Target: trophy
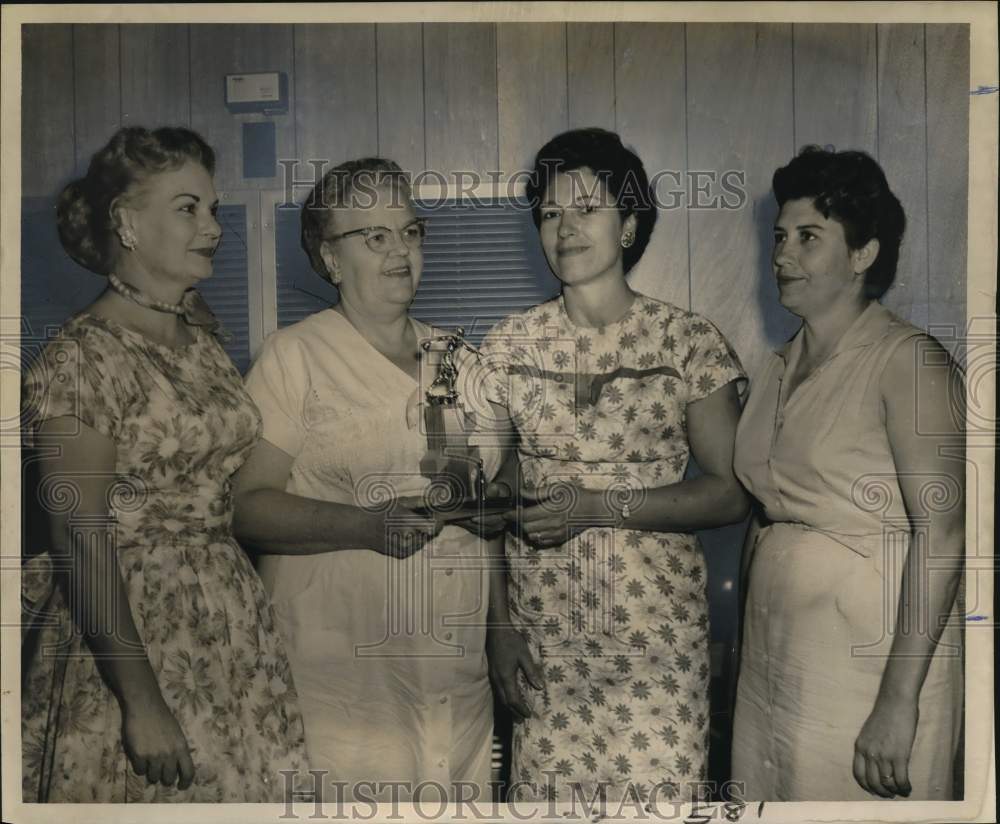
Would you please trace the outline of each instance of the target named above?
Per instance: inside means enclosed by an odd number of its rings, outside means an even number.
[[[455,332],[424,340],[421,345],[425,353],[440,352],[440,359],[435,376],[425,392],[424,420],[428,449],[420,465],[421,473],[431,481],[421,505],[416,508],[446,521],[472,517],[485,511],[508,508],[511,503],[505,499],[487,499],[484,463],[477,447],[470,445],[467,421],[459,402],[457,356],[464,348],[478,358],[478,351],[466,342],[464,329],[460,327]]]

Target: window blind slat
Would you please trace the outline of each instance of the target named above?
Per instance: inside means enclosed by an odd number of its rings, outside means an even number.
[[[529,211],[513,201],[499,200],[483,205],[451,201],[431,207],[417,203],[417,213],[428,219],[423,275],[410,312],[419,319],[444,328],[465,327],[469,341],[477,345],[491,326],[510,313],[544,301],[557,293],[559,284],[547,267]],[[277,208],[275,213],[278,286],[278,327],[285,327],[336,301],[336,290],[313,273],[299,243],[299,211]]]
[[[200,283],[197,288],[216,315],[229,339],[223,341],[224,348],[242,374],[248,368],[250,360],[249,321],[249,292],[246,207],[241,204],[224,204],[218,208],[217,219],[224,230],[213,260],[213,276]]]
[[[57,237],[54,204],[50,198],[22,198],[22,358],[25,363],[38,354],[45,339],[50,338],[66,320],[92,302],[108,284],[105,278],[93,274],[74,263],[64,252]],[[219,207],[218,218],[224,232],[213,263],[213,276],[202,282],[197,287],[232,338],[224,347],[242,371],[249,363],[249,330],[248,263],[246,242],[247,228],[246,208],[242,205],[231,204]]]

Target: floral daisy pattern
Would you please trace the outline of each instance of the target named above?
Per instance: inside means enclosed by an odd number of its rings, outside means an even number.
[[[510,533],[507,537],[510,611],[545,670],[545,689],[539,692],[524,688],[534,716],[515,726],[512,777],[519,798],[568,800],[574,792],[620,799],[631,794],[644,798],[657,786],[658,798],[687,798],[707,771],[709,668],[705,562],[695,535],[608,528],[588,528],[563,546],[539,552]],[[730,382],[747,380],[737,357],[719,331],[703,317],[640,294],[623,319],[600,329],[576,327],[569,318],[561,296],[500,322],[488,335],[481,352],[491,368],[486,395],[507,408],[520,436],[519,454],[523,483],[528,490],[558,484],[593,489],[657,487],[681,481],[687,468],[686,407]]]
[[[214,338],[200,331],[194,343],[179,349],[165,348],[108,320],[84,314],[70,320],[25,375],[23,421],[29,439],[41,420],[71,415],[116,442],[116,473],[124,491],[112,503],[119,566],[134,620],[164,698],[185,733],[196,768],[194,783],[186,791],[150,785],[131,770],[121,744],[122,713],[81,636],[73,627],[61,587],[55,585],[51,560],[43,548],[31,547],[23,596],[33,615],[47,616],[29,636],[33,653],[25,671],[22,695],[23,791],[25,802],[259,802],[283,800],[285,788],[280,769],[300,772],[306,769],[304,733],[288,662],[261,581],[231,534],[232,502],[230,475],[241,465],[260,436],[260,418],[234,366]]]

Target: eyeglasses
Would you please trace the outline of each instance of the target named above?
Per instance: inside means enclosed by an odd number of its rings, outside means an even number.
[[[326,238],[329,243],[356,235],[362,235],[366,244],[370,250],[378,254],[384,254],[396,246],[396,231],[380,225],[358,229]],[[426,233],[426,219],[418,218],[400,229],[400,235],[403,243],[407,248],[416,249],[422,246]]]

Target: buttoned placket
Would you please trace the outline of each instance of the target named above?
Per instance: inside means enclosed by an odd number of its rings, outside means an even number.
[[[784,397],[784,383],[789,365],[787,353],[778,355],[784,366],[778,379],[777,396],[771,440],[767,461],[769,478],[773,490],[780,500],[784,494],[784,490],[780,486],[774,471],[773,461],[778,439],[783,430],[787,411],[790,404],[802,395],[803,391],[809,384],[814,382],[842,352],[836,349],[824,362],[817,367],[796,386],[790,397]]]
[[[768,613],[768,604],[772,600],[773,582],[769,578],[766,582],[766,589],[765,596],[759,606],[759,621],[764,631],[759,633],[763,641],[762,664],[764,668],[765,700],[764,713],[767,718],[768,738],[767,737],[768,757],[761,762],[765,768],[770,771],[775,769],[775,753],[779,751],[774,724],[774,718],[773,697],[776,691],[776,675],[771,666],[771,658],[769,653],[772,646],[770,632],[771,628]],[[779,567],[783,566],[783,559],[779,559],[776,565]],[[776,783],[772,777],[772,787]],[[780,551],[785,552],[783,547]]]
[[[450,762],[450,752],[453,740],[453,698],[447,694],[440,694],[431,700],[427,708],[428,728],[431,732],[429,737],[428,774],[424,780],[436,781],[450,792],[451,781]]]
[[[882,308],[874,302],[870,307],[866,308],[844,333],[831,354],[799,384],[788,398],[783,397],[784,378],[788,370],[790,349],[795,344],[795,339],[776,353],[784,365],[782,372],[778,379],[778,397],[774,433],[772,440],[772,452],[774,443],[784,424],[786,410],[790,402],[800,395],[802,389],[820,376],[837,357],[853,349],[870,345],[875,338],[870,337],[871,330],[865,328],[872,325],[871,312],[876,308]],[[861,340],[856,340],[844,345],[844,341],[861,331]],[[801,350],[803,343],[798,341],[798,357],[801,358]],[[797,336],[805,333],[801,329]]]
[[[862,340],[842,349],[839,344],[827,359],[803,379],[788,398],[784,397],[784,382],[789,366],[789,347],[777,354],[783,364],[781,373],[777,379],[776,405],[770,445],[767,458],[769,482],[780,503],[783,492],[774,473],[773,459],[778,440],[783,430],[789,404],[797,401],[802,392],[813,382],[843,353],[862,346],[870,345],[870,341]],[[762,663],[764,667],[764,681],[766,690],[764,712],[768,719],[769,736],[768,740],[769,754],[761,763],[771,776],[771,785],[776,788],[777,780],[774,774],[779,768],[776,752],[781,752],[776,743],[772,697],[775,691],[773,683],[775,676],[770,665],[769,651],[771,647],[769,633],[768,603],[770,598],[771,584],[769,580],[765,596],[757,607],[758,619],[764,630],[761,634],[765,650],[762,654]],[[858,320],[844,335],[849,335],[857,329]],[[777,559],[777,566],[783,566],[783,559]],[[779,551],[786,552],[784,547]]]

